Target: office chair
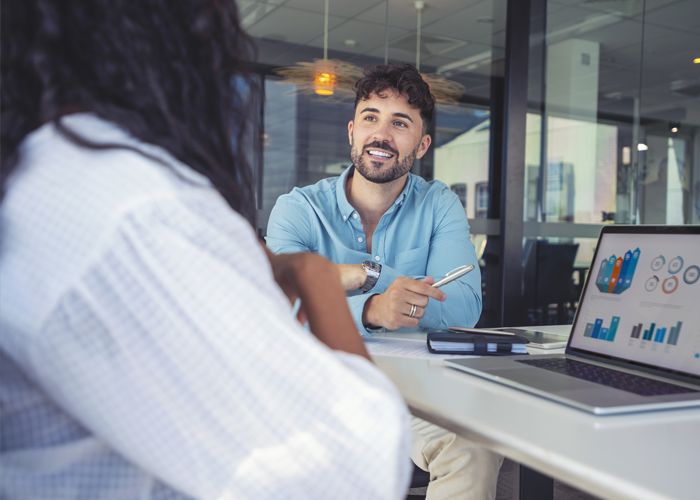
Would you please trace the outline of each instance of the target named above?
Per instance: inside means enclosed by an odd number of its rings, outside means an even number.
[[[551,304],[556,304],[557,311],[554,324],[566,324],[570,323],[569,313],[576,299],[572,278],[574,270],[574,261],[579,245],[572,243],[553,244],[545,240],[527,240],[524,249],[523,290],[523,301],[532,324],[550,324],[549,308]]]

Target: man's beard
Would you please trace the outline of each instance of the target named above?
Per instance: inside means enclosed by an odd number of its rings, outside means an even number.
[[[413,151],[402,160],[399,157],[398,151],[392,148],[385,142],[381,143],[377,141],[367,144],[359,153],[355,149],[354,137],[351,147],[351,159],[355,168],[363,177],[371,182],[379,184],[388,183],[393,181],[405,175],[411,170],[420,146],[420,141]],[[366,158],[363,153],[370,149],[380,149],[388,151],[394,155],[393,161],[386,170],[381,170],[386,167],[385,162],[375,161],[369,161],[370,165],[367,165]]]

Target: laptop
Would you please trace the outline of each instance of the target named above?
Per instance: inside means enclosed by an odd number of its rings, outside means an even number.
[[[453,359],[445,362],[448,366],[599,415],[603,415],[700,406],[700,226],[630,226],[610,225],[603,227],[579,304],[564,354]]]

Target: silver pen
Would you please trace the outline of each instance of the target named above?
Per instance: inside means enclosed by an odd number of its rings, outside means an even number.
[[[457,268],[447,273],[445,277],[436,282],[431,286],[438,288],[464,275],[468,273],[474,269],[474,265],[465,265]]]

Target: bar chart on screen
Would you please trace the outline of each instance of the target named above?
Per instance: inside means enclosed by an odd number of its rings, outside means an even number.
[[[639,323],[633,326],[630,337],[636,339],[640,339],[644,341],[652,341],[656,343],[671,345],[675,346],[678,342],[684,322],[678,321],[672,326],[659,326],[655,323],[651,323],[647,328],[643,323]]]
[[[596,318],[594,323],[587,323],[584,333],[584,337],[608,341],[610,342],[614,341],[620,320],[619,316],[613,316],[608,327],[603,327],[603,319]]]

